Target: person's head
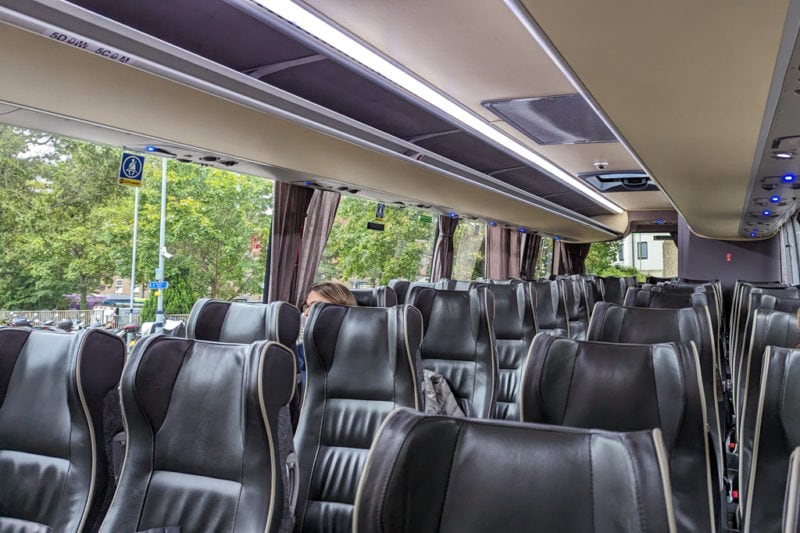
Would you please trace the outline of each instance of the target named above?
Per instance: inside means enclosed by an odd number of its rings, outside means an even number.
[[[350,290],[343,284],[336,282],[321,282],[312,286],[307,296],[303,311],[307,316],[313,303],[331,303],[340,305],[353,306],[357,305],[355,298]]]

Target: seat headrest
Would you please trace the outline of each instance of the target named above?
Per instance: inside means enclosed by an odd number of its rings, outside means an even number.
[[[187,338],[210,341],[248,344],[256,341],[269,340],[292,346],[299,336],[300,320],[300,311],[294,306],[286,302],[274,302],[267,304],[255,304],[223,301],[203,298],[196,302],[189,317],[187,329]]]
[[[675,521],[668,495],[671,491],[665,453],[659,430],[623,434],[571,428],[424,415],[407,409],[398,409],[388,417],[373,444],[357,494],[354,528],[355,532],[448,531],[526,531],[533,526],[540,531],[674,531]]]

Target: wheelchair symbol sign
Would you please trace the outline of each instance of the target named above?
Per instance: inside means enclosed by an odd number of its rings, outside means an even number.
[[[141,181],[144,163],[144,156],[124,153],[122,155],[118,176],[119,180],[118,179],[119,184],[129,186],[138,187],[141,185]]]

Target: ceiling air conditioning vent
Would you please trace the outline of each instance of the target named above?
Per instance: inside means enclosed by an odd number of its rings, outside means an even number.
[[[598,173],[598,172],[579,174],[579,177],[583,179],[599,191],[606,193],[615,192],[655,191],[659,190],[654,181],[645,173],[641,171],[609,171]]]
[[[481,104],[541,145],[617,142],[617,139],[580,94],[564,95],[532,98],[486,101]]]

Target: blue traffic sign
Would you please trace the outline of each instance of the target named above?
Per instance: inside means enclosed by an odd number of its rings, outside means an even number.
[[[144,165],[144,156],[133,154],[123,153],[121,157],[121,161],[118,174],[119,184],[137,187],[141,186],[141,181]]]
[[[169,284],[168,281],[164,280],[165,281],[150,281],[148,284],[148,288],[151,289],[156,289],[160,290],[168,288]]]

